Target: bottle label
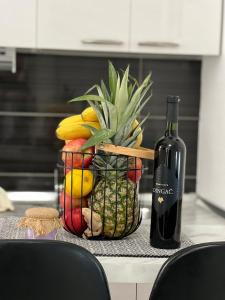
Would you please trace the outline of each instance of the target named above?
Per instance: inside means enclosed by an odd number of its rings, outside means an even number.
[[[167,210],[177,201],[178,201],[179,196],[178,195],[178,180],[176,176],[173,171],[169,169],[164,165],[162,165],[157,168],[155,173],[154,184],[152,192],[153,198],[153,204],[155,208],[158,213],[163,214]]]

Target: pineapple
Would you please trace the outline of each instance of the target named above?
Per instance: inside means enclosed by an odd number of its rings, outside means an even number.
[[[136,80],[129,75],[129,65],[123,74],[122,79],[111,63],[109,63],[109,88],[108,90],[103,80],[100,86],[96,85],[89,89],[85,95],[71,100],[70,102],[81,101],[87,101],[96,113],[101,129],[97,129],[87,124],[82,125],[92,131],[92,137],[83,145],[82,150],[101,143],[109,143],[126,147],[135,147],[138,143],[142,134],[142,125],[148,117],[148,115],[144,117],[142,121],[138,124],[137,120],[142,110],[152,96],[148,94],[151,87],[151,75],[148,75],[140,85]],[[125,236],[135,230],[139,221],[139,205],[137,195],[137,185],[126,177],[128,165],[128,157],[104,153],[104,155],[96,155],[93,161],[94,170],[98,170],[98,174],[95,186],[89,199],[89,207],[101,216],[103,225],[103,236],[110,238]],[[99,95],[90,94],[95,88]]]
[[[96,184],[93,195],[89,199],[89,207],[91,208],[100,215],[103,223],[103,234],[108,237],[112,238],[120,237],[128,233],[133,232],[139,221],[139,205],[136,190],[137,192],[136,184],[129,180],[128,181],[123,178],[118,178],[114,175],[112,176],[107,176]]]

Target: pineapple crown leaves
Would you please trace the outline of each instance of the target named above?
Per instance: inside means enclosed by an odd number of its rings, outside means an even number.
[[[98,131],[99,130],[94,127],[88,124],[82,124],[82,127],[89,129],[91,131],[92,135],[95,135]]]
[[[111,143],[110,137],[111,138],[114,134],[115,136],[115,132],[109,129],[103,128],[105,129],[98,130],[95,132],[93,136],[89,138],[87,142],[81,147],[81,151],[82,151],[88,148],[101,143],[103,141],[108,142],[106,143]],[[83,126],[85,126],[84,124]]]
[[[141,130],[142,132],[145,131],[141,129],[141,127],[149,117],[151,115],[149,114],[147,115],[146,115],[142,121],[133,129],[130,135],[131,136],[127,138],[123,145],[123,146],[128,147],[132,147],[135,143],[136,138],[137,138],[140,133]]]
[[[141,84],[138,84],[137,80],[129,74],[129,65],[123,73],[122,76],[118,73],[111,62],[109,62],[108,76],[109,76],[108,88],[102,79],[100,85],[94,85],[82,96],[70,100],[69,102],[86,101],[96,112],[101,127],[98,131],[94,131],[94,135],[89,139],[85,145],[83,145],[83,149],[104,142],[109,142],[118,145],[124,146],[128,144],[133,146],[138,135],[136,130],[132,130],[132,124],[138,117],[144,107],[151,98],[151,94],[149,95],[152,83],[151,78],[151,74],[148,75]],[[92,93],[95,89],[97,91],[97,95]],[[142,130],[140,125],[138,131]]]

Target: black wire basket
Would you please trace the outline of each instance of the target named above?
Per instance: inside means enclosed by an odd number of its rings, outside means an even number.
[[[141,213],[138,195],[139,180],[142,174],[143,170],[141,162],[138,158],[99,151],[96,153],[90,153],[61,151],[58,166],[59,177],[58,192],[58,205],[65,229],[75,235],[81,237],[91,239],[121,239],[136,231],[141,222]]]

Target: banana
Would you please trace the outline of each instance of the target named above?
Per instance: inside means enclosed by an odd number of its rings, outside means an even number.
[[[134,145],[134,148],[137,148],[141,146],[143,139],[143,135],[142,130],[139,135],[137,137],[136,141]]]
[[[63,140],[71,140],[79,138],[83,138],[87,139],[91,137],[91,135],[92,135],[90,130],[82,126],[83,124],[87,124],[96,128],[96,129],[100,129],[100,124],[97,122],[77,122],[70,124],[66,124],[62,126],[59,126],[56,130],[56,135],[58,139]]]
[[[98,120],[95,110],[91,107],[89,107],[85,109],[81,114],[83,121],[98,122]]]
[[[138,136],[137,137],[136,141],[133,147],[136,148],[140,147],[141,144],[143,140],[143,134],[141,129],[140,127],[140,132]],[[136,120],[135,120],[132,125],[132,130],[134,130],[139,124],[140,123]]]
[[[81,116],[82,115],[72,115],[72,116],[65,118],[57,125],[59,126],[63,126],[68,124],[72,124],[76,122],[82,122],[83,120]]]

